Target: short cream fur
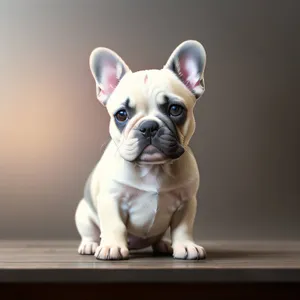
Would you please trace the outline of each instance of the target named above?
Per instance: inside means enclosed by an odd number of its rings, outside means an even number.
[[[199,186],[200,178],[198,166],[189,144],[195,130],[194,106],[205,91],[204,80],[204,72],[206,64],[206,54],[202,45],[196,41],[189,40],[180,44],[173,52],[162,69],[132,72],[125,62],[112,50],[105,48],[96,48],[90,55],[90,68],[95,81],[97,98],[106,108],[111,119],[109,129],[111,140],[87,181],[83,199],[79,202],[75,216],[76,227],[81,237],[81,242],[78,249],[79,254],[94,255],[98,259],[105,260],[128,259],[130,250],[145,248],[151,246],[155,252],[168,253],[177,259],[202,259],[206,257],[205,249],[195,243],[193,229],[197,206],[196,196]],[[136,133],[146,121],[150,121],[158,127],[167,129],[167,124],[174,124],[175,131],[168,133],[173,138],[177,137],[178,147],[183,149],[180,157],[169,156],[156,149],[157,153],[149,154],[150,161],[143,161],[138,159],[143,153],[141,145],[144,141],[141,134]],[[167,107],[166,99],[174,99],[186,109],[186,115],[178,124],[166,113],[162,113],[162,107]],[[124,125],[116,120],[116,114],[127,100],[133,112]],[[151,137],[147,136],[147,141],[153,139],[156,131],[152,128],[145,128],[153,133]],[[170,241],[165,237],[168,230],[170,230]]]

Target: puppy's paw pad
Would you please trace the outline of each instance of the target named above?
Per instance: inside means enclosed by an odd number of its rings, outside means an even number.
[[[188,243],[177,243],[173,245],[173,257],[177,259],[195,260],[204,259],[206,258],[206,252],[204,248],[191,242],[186,242]]]
[[[129,251],[128,249],[124,247],[112,246],[98,246],[95,252],[94,256],[99,260],[119,260],[128,259],[129,255]]]
[[[170,242],[166,240],[160,240],[159,242],[153,245],[152,246],[153,251],[154,255],[165,254],[165,255],[174,253]]]
[[[78,253],[82,255],[93,255],[95,252],[98,246],[98,243],[94,242],[92,242],[82,241],[78,249]]]

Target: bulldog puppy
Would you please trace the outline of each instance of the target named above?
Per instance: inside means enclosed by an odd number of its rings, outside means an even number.
[[[205,90],[204,73],[206,62],[206,51],[199,42],[190,40],[182,43],[175,49],[162,69],[132,72],[124,61],[112,50],[105,48],[97,48],[90,54],[90,68],[95,81],[97,98],[106,108],[110,117],[109,131],[111,139],[102,156],[86,182],[83,199],[79,202],[75,216],[76,226],[81,238],[78,253],[89,255],[94,254],[98,260],[116,260],[129,258],[129,250],[145,248],[151,246],[155,252],[168,253],[177,259],[203,259],[206,255],[204,248],[194,242],[193,228],[197,205],[196,195],[199,187],[199,173],[197,163],[189,145],[190,140],[195,130],[194,106]],[[171,240],[170,244],[164,237],[169,229]]]

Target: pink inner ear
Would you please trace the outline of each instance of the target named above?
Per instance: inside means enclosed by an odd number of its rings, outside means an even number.
[[[200,78],[197,65],[195,61],[190,57],[187,55],[183,55],[185,56],[180,57],[178,63],[179,61],[179,76],[187,87],[192,90],[197,86],[200,85]]]
[[[117,66],[112,64],[105,64],[107,65],[103,66],[102,80],[101,93],[105,95],[110,95],[114,90],[117,86],[119,82],[120,78],[118,77],[117,70]]]

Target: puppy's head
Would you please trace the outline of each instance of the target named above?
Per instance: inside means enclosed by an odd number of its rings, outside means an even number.
[[[185,41],[176,48],[167,61],[166,65],[161,70],[146,70],[133,73],[123,60],[112,50],[105,48],[96,48],[90,55],[90,68],[96,83],[96,92],[98,100],[106,107],[111,119],[109,129],[111,137],[117,146],[119,153],[125,160],[142,164],[162,164],[179,158],[184,152],[195,130],[195,123],[193,111],[196,101],[201,97],[205,90],[204,79],[204,73],[206,62],[206,54],[202,45],[196,41]]]

